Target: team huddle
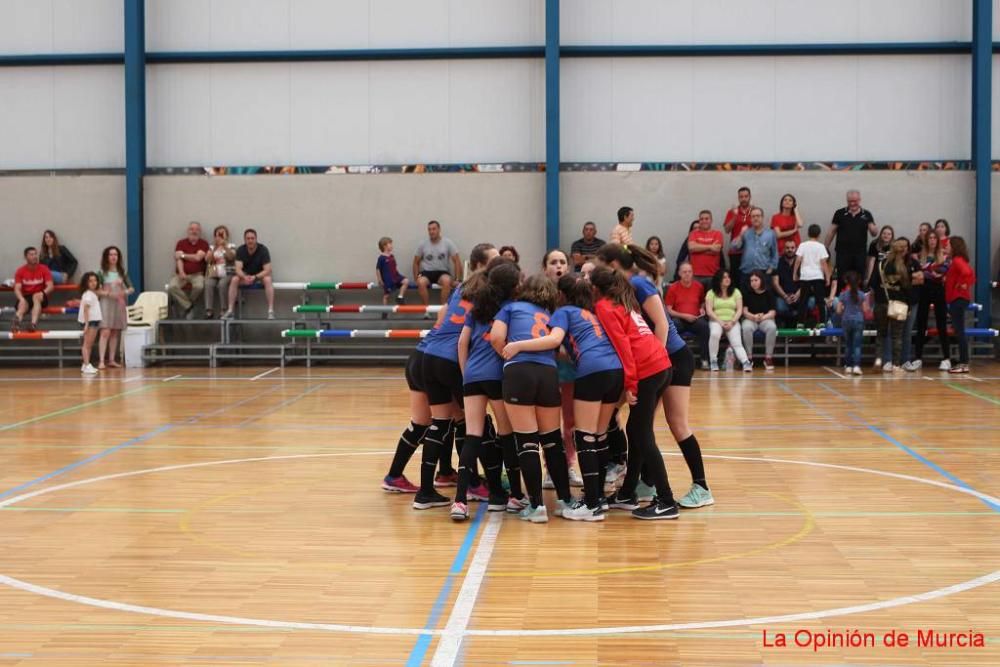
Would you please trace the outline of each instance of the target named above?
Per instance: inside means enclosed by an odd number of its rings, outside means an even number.
[[[577,274],[570,272],[566,255],[558,249],[545,254],[542,272],[526,276],[512,260],[500,256],[493,245],[483,243],[472,248],[469,278],[454,290],[433,327],[407,361],[406,378],[410,392],[411,422],[402,434],[382,488],[393,493],[415,493],[413,507],[420,510],[451,505],[450,517],[457,522],[469,518],[468,501],[486,502],[488,511],[508,511],[536,524],[549,521],[542,488],[555,488],[555,515],[574,521],[603,521],[610,509],[628,510],[638,520],[677,519],[680,508],[692,509],[715,503],[706,480],[699,443],[686,422],[694,358],[666,314],[658,288],[661,268],[655,257],[637,245],[607,244]],[[672,434],[681,449],[693,481],[687,494],[675,501],[654,435],[653,420],[661,403]],[[421,449],[420,484],[414,487],[402,473],[417,449]],[[456,476],[436,475],[439,463],[450,469],[452,441],[460,457]],[[630,406],[624,433],[619,424],[619,407]],[[456,486],[454,502],[437,491],[440,486]],[[571,483],[583,485],[583,498],[573,498]],[[570,468],[573,449],[581,475]]]

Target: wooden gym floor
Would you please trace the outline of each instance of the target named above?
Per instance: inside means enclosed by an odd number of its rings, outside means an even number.
[[[445,509],[414,512],[407,496],[386,495],[378,488],[408,411],[401,369],[135,369],[83,380],[75,370],[2,370],[0,382],[0,665],[740,665],[999,665],[1000,661],[1000,499],[1000,441],[1000,364],[978,362],[971,376],[951,377],[933,370],[887,378],[872,373],[850,380],[817,366],[770,373],[697,373],[692,396],[692,422],[703,448],[716,506],[684,513],[677,522],[640,522],[616,511],[602,525],[553,520],[543,527],[480,512],[474,522],[452,524]],[[657,429],[676,495],[684,494],[691,479],[660,417]],[[984,647],[918,647],[918,631],[982,635]],[[841,638],[855,630],[875,636],[875,647],[796,647],[829,630]],[[907,632],[909,647],[885,646],[884,635]]]

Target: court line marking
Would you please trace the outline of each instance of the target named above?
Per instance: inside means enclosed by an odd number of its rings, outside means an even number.
[[[965,387],[953,382],[947,382],[945,386],[974,397],[987,401],[996,405],[1000,405],[1000,399],[988,395]]]
[[[164,383],[173,381],[183,377],[181,373],[176,375],[172,376],[162,379]]]
[[[489,518],[480,538],[478,546],[464,578],[463,584],[457,596],[431,662],[431,667],[451,667],[458,661],[464,637],[470,621],[480,589],[493,553],[502,524],[503,514],[493,513]],[[480,505],[479,515],[485,507]]]
[[[269,370],[261,373],[250,378],[250,381],[257,381],[281,369],[278,367],[274,367]]]
[[[839,378],[844,380],[851,379],[827,366],[823,366],[822,368],[827,371],[831,373]]]
[[[985,575],[931,591],[864,604],[810,612],[761,617],[657,625],[525,630],[466,630],[465,636],[582,636],[627,634],[774,624],[803,620],[812,620],[887,609],[945,597],[1000,581],[1000,569]],[[428,629],[299,622],[249,618],[190,612],[135,605],[74,594],[42,586],[0,574],[0,584],[46,597],[117,611],[124,611],[162,617],[259,627],[330,631],[385,635],[440,635],[442,631]],[[106,475],[44,488],[0,501],[0,509],[34,497],[62,490],[109,480],[183,469],[254,462],[319,458],[346,455],[384,454],[384,452],[339,453],[273,456],[182,464]],[[1000,503],[1000,499],[978,491],[935,480],[867,468],[798,460],[720,455],[704,455],[704,458],[799,465],[863,473],[929,485]]]
[[[6,425],[0,427],[0,432],[4,432],[55,417],[73,413],[91,406],[105,403],[116,399],[150,390],[157,385],[150,385],[123,392],[107,397],[85,402],[72,406]]]
[[[273,407],[260,412],[247,418],[235,425],[235,428],[242,428],[249,424],[278,411],[327,386],[325,383],[319,383],[307,389],[293,397],[284,401]]]

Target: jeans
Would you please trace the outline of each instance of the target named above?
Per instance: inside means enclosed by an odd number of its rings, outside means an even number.
[[[765,339],[765,357],[769,358],[773,357],[777,333],[777,326],[774,320],[764,320],[758,323],[745,318],[741,323],[743,344],[748,357],[753,358],[753,351],[754,333],[758,331],[763,332]]]
[[[913,331],[918,309],[916,304],[910,304],[906,320],[905,319],[902,335],[902,359],[904,363],[913,361],[914,357],[911,355]]]
[[[62,284],[66,283],[68,279],[68,275],[63,272],[52,270],[51,273],[53,277],[53,284]]]
[[[959,363],[968,365],[969,360],[969,354],[968,343],[965,328],[965,316],[969,301],[965,299],[957,299],[947,305],[951,319],[959,354]]]
[[[844,365],[850,367],[861,366],[861,350],[863,337],[864,321],[851,321],[843,322],[842,326],[844,333],[845,350],[844,355]]]
[[[874,320],[876,328],[875,355],[878,359],[882,359],[887,361],[891,359],[891,340],[888,334],[888,315],[887,317],[888,304],[877,302],[874,305]]]
[[[807,301],[807,308],[802,311],[801,316],[802,323],[805,324],[811,313],[814,304],[818,309],[818,319],[817,321],[820,326],[825,326],[827,320],[826,315],[825,299],[828,291],[828,287],[823,279],[818,280],[800,281],[801,293],[801,299]]]
[[[915,359],[922,359],[924,346],[927,338],[926,334],[931,304],[934,308],[934,315],[941,351],[942,359],[949,359],[950,352],[947,331],[947,320],[948,308],[945,301],[943,284],[939,283],[926,283],[922,291],[919,305],[917,310],[916,329],[917,334]]]
[[[891,318],[887,318],[887,332],[886,341],[890,347],[890,354],[883,359],[885,363],[892,363],[896,366],[900,366],[904,361],[902,353],[902,344],[903,332],[906,326],[906,320],[898,320]]]
[[[700,359],[705,363],[709,358],[708,346],[709,332],[708,319],[704,317],[700,317],[693,322],[677,318],[674,318],[674,323],[679,334],[692,333],[695,337],[698,346]]]

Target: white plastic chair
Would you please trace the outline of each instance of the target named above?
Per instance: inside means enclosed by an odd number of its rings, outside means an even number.
[[[138,297],[135,303],[128,308],[128,325],[133,327],[152,326],[159,320],[167,318],[168,296],[165,292],[143,292]]]

